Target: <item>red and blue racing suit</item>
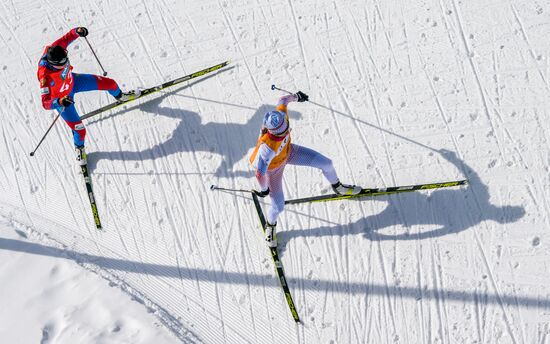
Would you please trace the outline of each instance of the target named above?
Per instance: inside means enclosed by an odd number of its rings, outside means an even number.
[[[49,47],[58,45],[65,49],[75,40],[79,37],[74,28],[66,34],[45,48],[42,56],[39,62],[37,76],[40,84],[42,104],[45,109],[53,109],[57,110],[73,132],[74,142],[75,146],[80,147],[84,146],[86,130],[73,104],[67,107],[63,107],[59,102],[61,98],[68,96],[74,99],[74,94],[81,92],[100,90],[106,90],[114,97],[119,95],[121,91],[116,82],[112,79],[95,75],[87,74],[78,74],[72,72],[73,67],[68,63],[61,69],[56,69],[47,62],[46,55]]]

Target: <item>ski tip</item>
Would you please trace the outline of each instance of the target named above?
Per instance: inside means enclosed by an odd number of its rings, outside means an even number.
[[[214,190],[216,186],[212,184],[210,187],[210,190]]]
[[[275,86],[276,88],[275,84],[272,84],[271,86],[271,90],[275,90]]]

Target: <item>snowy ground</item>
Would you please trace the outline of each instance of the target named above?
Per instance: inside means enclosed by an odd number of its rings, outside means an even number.
[[[0,338],[6,343],[173,343],[174,339],[168,334],[153,314],[153,310],[133,300],[119,289],[116,284],[107,282],[73,262],[75,255],[70,250],[44,245],[45,239],[35,232],[29,232],[32,238],[26,233],[28,229],[18,228],[2,219],[0,225],[2,232],[0,239],[0,266],[2,305],[0,312]]]
[[[15,261],[26,248],[35,248],[28,264],[55,257],[55,261],[35,264],[62,264],[70,281],[64,288],[83,283],[117,286],[113,303],[87,290],[67,291],[70,299],[83,302],[70,307],[105,309],[86,330],[92,343],[111,331],[133,297],[146,307],[109,340],[130,341],[133,327],[143,328],[137,340],[146,341],[164,326],[166,341],[226,343],[550,343],[550,200],[549,47],[550,3],[536,0],[318,1],[224,1],[92,2],[15,0],[0,2],[1,93],[0,210],[4,240],[18,240],[2,247],[2,281],[26,269]],[[211,184],[248,189],[256,185],[246,157],[255,143],[262,115],[274,105],[280,93],[269,90],[272,83],[293,91],[302,90],[310,95],[311,103],[290,104],[294,142],[317,149],[333,159],[342,180],[374,188],[468,178],[470,186],[350,202],[289,206],[280,219],[280,251],[302,325],[293,324],[249,198],[208,191]],[[33,159],[28,155],[55,116],[41,107],[35,66],[44,46],[74,26],[88,26],[89,38],[107,71],[125,88],[153,85],[232,58],[233,65],[215,74],[87,121],[89,159],[104,232],[95,231],[82,181],[75,171],[69,130],[59,122]],[[289,166],[285,174],[287,196],[293,198],[329,191],[319,171]],[[84,40],[71,45],[70,56],[76,72],[98,73],[98,68]],[[85,113],[110,102],[108,94],[77,95],[78,110]],[[46,296],[33,300],[39,315],[59,309]],[[18,303],[1,300],[16,319],[19,323],[27,320]],[[49,322],[43,319],[28,323],[39,337]],[[46,267],[33,283],[45,283],[52,268]],[[21,330],[14,326],[1,335],[16,339]],[[2,285],[4,298],[16,285]],[[79,325],[78,316],[66,321]]]

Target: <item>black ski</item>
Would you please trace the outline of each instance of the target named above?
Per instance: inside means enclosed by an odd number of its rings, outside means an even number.
[[[402,186],[382,188],[371,188],[363,189],[358,195],[344,195],[332,194],[308,197],[297,199],[286,200],[284,204],[296,204],[314,202],[330,201],[337,200],[357,198],[368,197],[416,191],[421,190],[426,190],[439,188],[459,186],[467,184],[467,180],[459,180],[457,181],[453,181],[438,183],[421,184],[408,186]]]
[[[81,116],[81,120],[87,119],[91,117],[101,113],[138,99],[142,97],[180,83],[199,77],[220,69],[228,65],[232,61],[228,60],[221,63],[210,67],[185,76],[166,82],[160,85],[141,90],[141,94],[137,97],[126,101],[118,101],[107,105]]]
[[[284,272],[282,263],[279,256],[278,251],[276,247],[272,248],[270,246],[270,250],[277,274],[286,299],[288,305],[291,313],[293,317],[296,322],[300,322],[299,316],[296,310],[293,299],[288,286]],[[252,194],[253,201],[257,211],[264,234],[265,232],[266,221],[257,196],[253,192]]]
[[[91,178],[89,174],[87,165],[82,165],[81,167],[81,171],[86,185],[86,189],[89,199],[95,224],[98,230],[102,230],[102,226],[100,220],[94,195],[91,180]]]

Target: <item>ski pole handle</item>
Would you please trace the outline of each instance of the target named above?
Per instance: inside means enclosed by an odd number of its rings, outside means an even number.
[[[38,144],[35,148],[30,154],[31,158],[35,153],[42,143],[60,116],[60,113],[58,113],[54,120],[49,127],[46,132],[41,139]]]
[[[103,76],[106,76],[107,74],[107,73],[103,67],[96,54],[88,40],[87,37],[84,37],[84,38],[93,54],[102,71],[103,71]]]

